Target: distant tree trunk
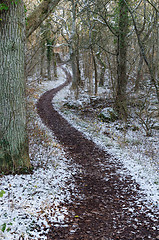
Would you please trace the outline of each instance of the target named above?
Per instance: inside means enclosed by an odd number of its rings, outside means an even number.
[[[81,83],[81,74],[80,67],[79,58],[79,54],[77,54],[76,57],[76,62],[77,74],[76,72],[77,76],[77,82],[79,86]]]
[[[77,75],[77,82],[79,86],[81,83],[81,77],[80,64],[80,60],[78,59],[80,59],[79,44],[79,35],[77,32],[77,38],[76,53],[76,61]]]
[[[77,99],[78,97],[78,89],[77,74],[77,70],[76,59],[76,55],[74,47],[72,49],[71,55],[70,53],[71,59],[72,73],[73,77],[72,75],[72,87],[75,92],[75,95]]]
[[[30,164],[28,150],[28,138],[26,128],[26,114],[25,91],[25,84],[24,61],[24,48],[25,36],[24,32],[25,28],[25,21],[24,8],[23,1],[18,1],[18,3],[14,4],[9,1],[8,2],[9,9],[0,13],[0,17],[3,21],[0,21],[0,34],[1,38],[0,43],[0,116],[0,162],[0,172],[20,172],[25,169],[25,170],[30,168]]]
[[[45,35],[45,31],[43,23],[41,26],[41,35],[42,37],[40,43],[40,54],[41,52],[40,57],[40,75],[42,82],[44,79],[44,68],[45,54],[46,47],[45,46],[45,40],[46,42]]]
[[[52,51],[53,57],[53,75],[56,80],[57,77],[57,60],[55,54],[54,49],[54,47]]]
[[[71,60],[72,74],[72,89],[73,89],[75,93],[75,97],[78,98],[78,92],[79,94],[78,89],[79,91],[78,86],[77,71],[76,56],[76,36],[77,38],[76,29],[76,16],[77,6],[77,2],[75,0],[71,0],[72,7],[71,11],[72,9],[72,28],[70,42],[70,56]]]
[[[88,79],[88,91],[91,96],[93,92],[93,70],[92,72],[93,66],[93,62],[92,55],[89,49],[88,56],[88,60],[87,65],[88,73],[87,77]]]
[[[104,86],[104,77],[106,69],[106,65],[102,60],[100,57],[100,54],[98,54],[96,55],[98,60],[101,67],[101,69],[99,81],[99,86]]]
[[[51,81],[51,67],[52,53],[52,41],[49,40],[51,39],[47,39],[47,66],[48,76],[48,80]]]
[[[48,80],[51,81],[51,66],[52,58],[53,52],[52,54],[53,45],[53,41],[51,37],[51,30],[52,26],[50,20],[51,19],[47,19],[45,27],[46,29],[45,28],[46,34],[45,32],[46,36],[47,50],[47,68],[48,76]]]
[[[138,69],[135,83],[135,91],[138,91],[139,90],[139,86],[142,76],[141,72],[143,64],[143,58],[141,54],[138,66]]]
[[[95,79],[95,95],[97,95],[98,89],[98,80],[97,67],[96,60],[93,52],[93,48],[91,46],[91,50],[93,62],[94,67]]]
[[[119,113],[120,116],[126,118],[127,118],[127,106],[126,91],[127,83],[126,66],[127,46],[126,36],[128,31],[128,10],[124,0],[120,0],[119,3],[119,26],[118,45],[117,65],[117,87],[116,92],[115,107]]]
[[[105,72],[106,70],[104,66],[101,66],[101,69],[99,82],[99,86],[104,86],[104,78]]]
[[[41,56],[39,57],[41,57],[40,62],[40,72],[41,80],[44,80],[44,66],[45,52],[45,43],[41,43],[41,50],[40,48],[41,52]]]

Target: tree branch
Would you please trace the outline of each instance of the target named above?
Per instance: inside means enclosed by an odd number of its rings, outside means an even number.
[[[61,0],[43,0],[43,2],[37,7],[36,8],[30,15],[27,19],[26,34],[26,38],[28,38],[40,25],[50,14],[60,1]]]

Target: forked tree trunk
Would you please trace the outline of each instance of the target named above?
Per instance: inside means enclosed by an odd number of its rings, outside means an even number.
[[[28,150],[28,138],[26,128],[26,113],[25,90],[24,56],[25,28],[25,21],[24,8],[23,1],[18,1],[18,3],[14,5],[11,1],[7,1],[9,9],[0,13],[0,17],[3,21],[0,21],[0,87],[0,155],[0,171],[5,172],[21,171],[29,168],[30,164]]]

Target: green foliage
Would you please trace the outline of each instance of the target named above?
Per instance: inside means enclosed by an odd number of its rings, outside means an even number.
[[[4,189],[3,191],[2,189],[0,192],[0,197],[4,197],[3,196],[5,193]]]
[[[4,232],[5,232],[5,229],[8,233],[11,229],[11,227],[7,227],[8,224],[9,226],[14,225],[10,222],[9,224],[3,223],[1,226],[1,231]]]
[[[9,7],[8,6],[7,4],[3,3],[1,3],[0,6],[0,13],[3,11],[7,11]],[[17,2],[20,0],[10,0],[13,4],[15,2],[17,5]],[[0,18],[0,21],[2,21],[2,18]]]
[[[3,233],[6,229],[6,224],[5,222],[2,226],[2,231]]]
[[[0,11],[7,10],[9,9],[7,8],[9,8],[7,4],[3,3],[1,3],[0,6]],[[15,3],[16,4],[22,0],[10,0],[13,5]],[[3,20],[1,19],[0,19],[1,21]]]
[[[8,10],[8,6],[6,4],[2,3],[1,5],[0,3],[0,11],[4,10]]]
[[[22,0],[10,0],[13,5],[15,3],[16,4]]]

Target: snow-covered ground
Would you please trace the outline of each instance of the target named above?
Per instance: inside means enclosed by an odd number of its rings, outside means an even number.
[[[31,117],[29,122],[30,148],[30,155],[32,164],[35,168],[33,174],[9,176],[0,176],[0,239],[12,240],[13,239],[20,239],[20,235],[26,239],[47,239],[43,236],[49,229],[49,222],[53,222],[57,224],[63,222],[64,218],[67,213],[67,209],[59,205],[66,199],[70,200],[70,195],[68,194],[66,181],[72,179],[71,187],[74,188],[72,168],[75,172],[78,167],[77,165],[70,169],[70,159],[65,158],[65,153],[61,146],[56,140],[54,136],[43,124],[36,113],[35,108],[35,104],[40,95],[46,91],[59,85],[65,80],[65,75],[62,70],[58,70],[58,81],[44,82],[41,84],[33,84],[29,78],[29,101]],[[124,179],[125,174],[131,174],[134,179],[138,182],[146,195],[146,199],[152,206],[159,207],[159,173],[158,169],[159,163],[159,132],[156,131],[154,135],[149,138],[145,137],[143,131],[134,131],[128,130],[124,136],[122,132],[116,128],[117,123],[105,123],[98,120],[91,121],[87,119],[83,119],[77,114],[63,107],[64,99],[68,97],[71,101],[71,94],[68,86],[59,93],[52,102],[56,106],[64,117],[87,136],[115,157],[116,161],[121,161],[128,171],[123,168],[121,175]]]
[[[135,131],[130,128],[124,130],[124,125],[120,121],[110,122],[104,122],[97,118],[96,119],[92,119],[82,117],[78,114],[78,110],[76,111],[64,107],[67,101],[71,105],[75,104],[75,100],[69,86],[68,86],[57,94],[53,100],[53,103],[56,107],[67,120],[76,128],[84,133],[87,138],[91,139],[101,147],[113,156],[116,161],[122,162],[124,166],[123,171],[119,173],[124,179],[125,174],[130,174],[135,181],[139,184],[143,194],[145,196],[144,200],[147,201],[148,205],[155,208],[159,208],[159,130],[153,130],[153,135],[150,137],[145,136],[145,133],[140,124],[135,122],[139,129]],[[78,101],[75,105],[80,107],[89,102],[90,98],[86,97],[86,93],[82,93],[79,97]],[[99,95],[102,93],[103,89],[99,89]],[[127,171],[124,171],[126,167]]]
[[[16,240],[22,237],[26,240],[29,239],[47,239],[44,235],[49,231],[49,222],[54,222],[54,224],[58,224],[63,223],[64,218],[67,213],[67,209],[61,206],[62,201],[71,199],[69,194],[68,194],[66,182],[71,179],[72,184],[68,187],[74,188],[73,177],[73,168],[76,172],[76,166],[70,168],[70,159],[66,158],[64,151],[61,146],[56,140],[54,136],[43,124],[36,113],[35,108],[35,104],[40,95],[46,91],[59,85],[63,81],[65,81],[65,76],[62,70],[60,71],[58,81],[53,82],[45,82],[35,88],[35,85],[29,84],[29,89],[30,93],[29,99],[30,119],[28,124],[30,139],[30,152],[31,162],[35,169],[34,169],[33,174],[21,175],[16,175],[0,176],[0,239],[12,240],[12,239]]]

